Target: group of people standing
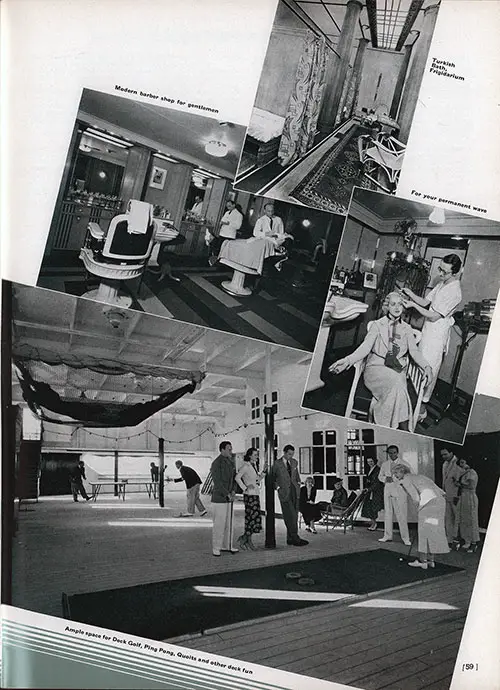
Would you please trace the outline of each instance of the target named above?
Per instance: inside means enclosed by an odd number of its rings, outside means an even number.
[[[412,565],[426,567],[427,562],[432,568],[435,553],[447,553],[451,548],[474,552],[479,544],[478,501],[476,491],[478,475],[463,458],[459,460],[447,447],[441,450],[443,482],[442,489],[426,476],[413,474],[410,466],[399,457],[399,448],[393,444],[387,448],[388,459],[379,467],[373,460],[369,461],[370,468],[365,489],[366,495],[362,515],[371,519],[369,530],[377,530],[377,514],[384,508],[384,535],[378,541],[389,542],[393,540],[393,520],[397,520],[402,541],[406,545],[411,546],[408,527],[407,513],[409,496],[418,507],[418,542],[419,560]]]
[[[233,450],[230,441],[223,441],[219,447],[219,454],[212,463],[210,470],[213,482],[212,495],[213,520],[212,543],[212,552],[214,556],[220,556],[222,551],[237,553],[240,548],[253,550],[255,546],[252,541],[252,536],[262,531],[262,524],[260,500],[260,485],[268,469],[266,465],[259,472],[258,461],[258,451],[253,447],[246,451],[243,464],[237,473],[233,457]],[[288,444],[283,451],[283,456],[274,463],[269,473],[273,487],[277,489],[287,533],[287,545],[304,546],[308,544],[307,540],[301,539],[298,533],[298,515],[300,488],[300,479],[297,460],[293,457],[295,448]],[[233,545],[233,504],[238,486],[242,490],[245,512],[243,534],[237,539],[239,548]]]
[[[371,520],[367,530],[376,531],[379,511],[384,509],[384,535],[378,540],[383,543],[393,541],[393,522],[398,522],[401,539],[406,546],[411,546],[408,524],[408,497],[416,505],[418,512],[418,558],[408,565],[423,568],[434,567],[434,555],[449,552],[450,548],[474,552],[480,541],[478,520],[477,473],[464,459],[459,459],[447,448],[441,449],[443,486],[441,488],[426,476],[413,473],[409,464],[399,457],[399,447],[391,444],[387,449],[387,459],[379,466],[374,459],[369,458],[361,515]],[[231,442],[223,441],[219,447],[219,454],[211,464],[212,490],[211,498],[213,515],[212,550],[214,556],[220,556],[222,551],[236,553],[240,550],[254,550],[253,536],[262,531],[260,496],[260,486],[267,472],[273,488],[277,490],[286,531],[286,545],[303,546],[309,542],[301,538],[298,531],[298,514],[302,514],[308,532],[316,534],[315,523],[320,520],[326,510],[341,511],[346,509],[353,497],[349,497],[339,477],[334,478],[334,490],[330,502],[316,502],[316,490],[313,477],[307,477],[302,487],[293,445],[285,445],[282,456],[269,469],[266,463],[260,471],[258,450],[250,447],[245,453],[241,467],[236,469]],[[193,515],[196,506],[203,516],[207,512],[199,496],[201,480],[195,471],[182,465],[180,460],[175,463],[182,476],[174,481],[186,481],[188,496],[188,514]],[[244,530],[237,540],[238,547],[233,544],[233,504],[238,489],[242,492],[244,504]]]

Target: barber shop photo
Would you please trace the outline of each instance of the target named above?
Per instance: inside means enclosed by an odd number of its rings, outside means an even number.
[[[207,117],[85,89],[78,110],[38,280],[39,286],[102,301],[116,308],[128,307],[149,313],[312,352],[343,227],[343,217],[329,213],[236,190],[232,186],[243,142],[245,127]]]
[[[500,247],[500,224],[460,213],[357,188],[354,192],[332,280],[303,401],[304,407],[455,442],[463,442],[484,351],[500,285],[498,258]]]

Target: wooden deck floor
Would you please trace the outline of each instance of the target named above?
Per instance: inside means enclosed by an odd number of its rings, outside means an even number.
[[[360,527],[351,532],[320,532],[305,548],[286,547],[282,522],[277,522],[277,549],[263,549],[263,536],[256,540],[262,548],[255,552],[246,552],[214,558],[211,554],[211,521],[209,517],[179,519],[174,516],[186,507],[183,493],[172,493],[166,495],[167,508],[160,509],[145,497],[129,496],[125,504],[112,497],[102,497],[95,503],[74,503],[67,498],[41,500],[20,513],[19,529],[14,541],[13,585],[15,606],[61,617],[61,593],[86,592],[198,575],[232,571],[377,548],[380,532],[371,533]],[[480,555],[452,553],[442,557],[441,561],[466,568],[461,572],[364,598],[320,606],[213,631],[203,635],[169,641],[184,646],[371,690],[386,688],[391,690],[444,689],[449,685]],[[235,535],[240,534],[243,522],[243,505],[237,505],[235,512]],[[410,609],[411,602],[427,602],[428,609]],[[408,550],[396,541],[390,548],[403,554]],[[456,608],[431,608],[445,603]]]

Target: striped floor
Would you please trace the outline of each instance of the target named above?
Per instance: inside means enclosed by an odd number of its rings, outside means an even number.
[[[179,283],[166,279],[159,284],[154,276],[147,274],[138,294],[138,281],[131,281],[123,287],[138,299],[132,307],[146,312],[282,345],[303,350],[313,351],[326,295],[326,285],[323,289],[310,280],[299,286],[292,270],[263,279],[259,293],[245,297],[235,297],[221,289],[221,282],[230,278],[231,272],[208,267],[204,269],[180,269],[175,273],[182,279]],[[81,296],[86,290],[82,270],[59,267],[43,273],[39,280],[39,286]]]

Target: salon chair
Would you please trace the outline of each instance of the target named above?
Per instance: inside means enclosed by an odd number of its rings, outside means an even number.
[[[125,213],[115,216],[111,221],[107,231],[103,231],[97,223],[89,222],[84,245],[80,252],[80,258],[83,262],[87,272],[100,278],[100,283],[97,289],[87,292],[82,296],[124,307],[131,307],[132,297],[119,295],[120,282],[141,277],[153,249],[155,226],[153,222],[153,206],[149,203],[130,199]]]

